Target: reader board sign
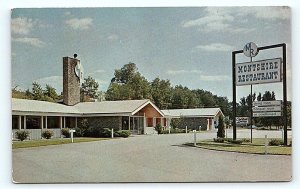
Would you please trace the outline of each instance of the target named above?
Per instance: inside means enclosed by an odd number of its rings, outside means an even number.
[[[281,100],[275,100],[273,101],[255,101],[253,102],[253,106],[281,106],[282,103]]]
[[[254,112],[253,115],[253,117],[272,117],[281,116],[281,112]]]
[[[281,106],[269,106],[265,107],[254,107],[252,108],[253,112],[268,112],[277,111],[281,111]]]
[[[249,122],[249,117],[236,117],[236,123],[239,124],[248,124]]]
[[[254,84],[271,83],[277,82],[281,82],[281,58],[275,58],[273,59],[269,59],[256,61],[252,62],[240,63],[236,64],[236,85],[238,86]]]

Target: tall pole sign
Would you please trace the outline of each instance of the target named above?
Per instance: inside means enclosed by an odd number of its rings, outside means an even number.
[[[244,46],[243,52],[245,56],[250,57],[250,64],[254,65],[256,64],[252,64],[252,57],[255,57],[258,53],[258,49],[256,44],[252,42],[248,43]],[[250,133],[251,131],[250,141],[252,144],[252,133],[253,135],[252,128],[252,117],[253,113],[252,106],[252,95],[253,97],[252,90],[252,85],[251,83],[250,90]],[[257,70],[257,66],[255,66],[255,69],[252,68],[248,66],[241,66],[236,70],[238,73],[237,75],[239,75],[239,73],[241,73],[249,71],[251,72],[253,70]],[[242,76],[238,76],[239,80],[238,78],[238,82],[243,81],[248,81],[249,79],[249,75],[248,77],[244,75]],[[253,75],[252,73],[252,78],[250,77],[251,80],[254,80]],[[250,75],[251,77],[251,74]]]
[[[286,45],[285,43],[261,47],[257,47],[255,43],[251,42],[246,44],[243,50],[233,51],[232,54],[232,64],[233,96],[233,119],[236,120],[236,86],[247,85],[251,85],[251,116],[250,120],[251,130],[251,140],[252,138],[252,122],[253,110],[255,111],[254,116],[255,117],[281,116],[280,106],[274,107],[265,107],[269,105],[266,105],[262,107],[258,106],[253,109],[252,107],[252,84],[262,84],[278,82],[283,82],[283,108],[282,115],[284,127],[284,145],[287,145],[287,92],[286,69]],[[282,48],[282,57],[262,60],[252,62],[252,58],[256,56],[260,52],[264,50],[270,49],[274,49],[277,48]],[[243,53],[245,56],[250,57],[250,62],[236,64],[236,55]],[[233,140],[236,140],[236,122],[233,122]],[[269,101],[268,103],[274,103]]]

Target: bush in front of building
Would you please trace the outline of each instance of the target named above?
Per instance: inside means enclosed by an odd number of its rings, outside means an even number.
[[[46,139],[50,139],[54,134],[53,131],[49,130],[46,130],[42,132],[42,137]]]
[[[213,141],[217,143],[224,143],[224,138],[214,138]]]
[[[69,128],[65,128],[61,129],[61,134],[65,136],[66,138],[70,138],[70,135]]]
[[[242,144],[243,142],[243,140],[228,140],[228,142],[235,144]]]
[[[224,138],[225,136],[225,130],[223,120],[222,116],[221,118],[220,116],[219,121],[217,135],[218,138]]]
[[[269,146],[279,146],[284,144],[283,140],[281,139],[271,139],[269,142]]]
[[[155,127],[155,129],[158,133],[159,134],[163,133],[162,132],[162,128],[161,124],[157,124]]]
[[[102,130],[101,128],[102,132],[100,132],[100,137],[104,137],[107,138],[111,137],[111,131],[112,133],[111,129],[107,128],[103,128]]]
[[[20,140],[21,141],[22,141],[28,138],[30,133],[28,132],[30,131],[21,130],[19,131],[18,131],[14,134],[16,134],[16,138]]]
[[[121,130],[114,132],[114,137],[119,137],[128,138],[131,134],[132,133],[128,130]]]

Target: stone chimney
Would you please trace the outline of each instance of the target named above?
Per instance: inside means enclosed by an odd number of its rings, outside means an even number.
[[[76,66],[80,64],[80,60],[79,60],[75,58],[65,57],[63,57],[63,103],[70,106],[74,105],[80,102],[80,75],[76,74]]]

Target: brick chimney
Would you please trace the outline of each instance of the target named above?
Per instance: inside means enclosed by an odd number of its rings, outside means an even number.
[[[76,75],[76,73],[75,68],[77,64],[80,64],[80,60],[76,59],[77,58],[63,57],[63,103],[70,106],[74,105],[80,102],[80,77]]]

